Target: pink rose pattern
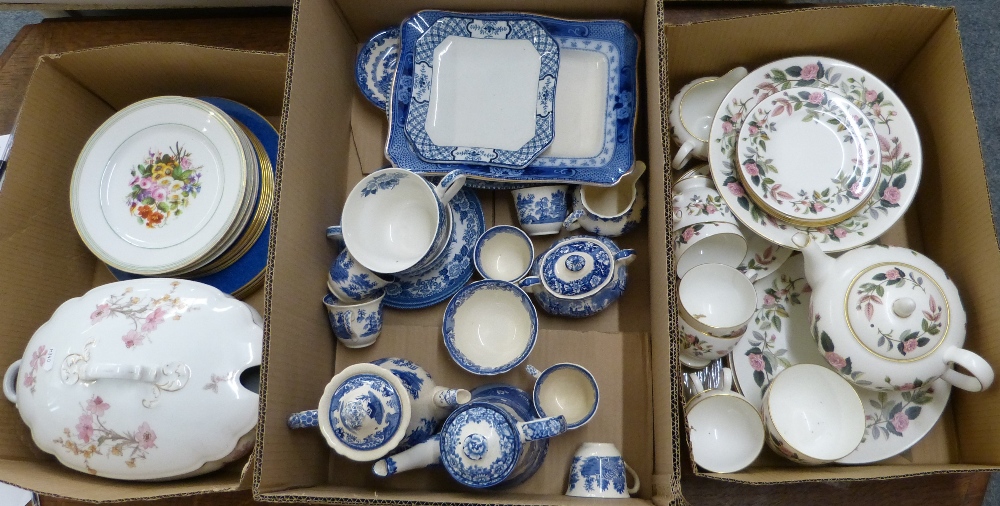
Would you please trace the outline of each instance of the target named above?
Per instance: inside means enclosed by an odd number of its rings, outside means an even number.
[[[777,347],[777,335],[775,331],[780,332],[787,323],[789,308],[803,303],[802,296],[812,292],[804,277],[795,278],[782,274],[763,290],[762,303],[755,317],[753,330],[746,337],[750,348],[744,353],[753,371],[753,378],[760,390],[761,395],[765,394],[772,378],[783,369],[792,366],[786,357],[787,349]]]
[[[877,307],[883,306],[886,288],[909,286],[926,294],[927,309],[923,310],[920,328],[903,330],[897,337],[894,328],[888,332],[877,329],[879,337],[874,346],[888,353],[897,352],[903,357],[921,347],[928,346],[941,331],[943,307],[922,287],[925,281],[922,276],[904,270],[902,266],[892,266],[883,271],[876,272],[865,282],[860,284],[854,294],[856,298],[854,309],[864,315],[867,321],[872,321]]]
[[[695,334],[684,332],[682,338],[679,342],[682,351],[695,357],[700,357],[708,355],[713,356],[724,356],[729,353],[729,349],[718,350],[714,350],[712,344],[701,339]]]
[[[148,422],[144,422],[133,431],[113,429],[107,426],[103,417],[112,407],[99,396],[92,396],[85,404],[81,404],[82,412],[74,429],[67,428],[63,430],[62,436],[52,440],[68,453],[77,456],[82,456],[84,465],[90,474],[97,474],[96,470],[90,466],[91,460],[96,454],[109,459],[113,457],[123,458],[126,465],[130,468],[136,467],[137,463],[147,457],[148,451],[157,448],[156,443],[157,436]]]
[[[175,320],[180,320],[182,314],[189,309],[186,303],[180,298],[173,295],[180,282],[171,282],[171,288],[168,293],[158,298],[133,296],[131,287],[125,289],[124,293],[109,296],[106,301],[98,305],[94,312],[90,314],[91,324],[96,324],[109,318],[123,317],[131,322],[133,328],[126,332],[121,338],[126,348],[131,349],[150,341],[149,336],[168,318]]]
[[[918,418],[922,410],[922,406],[932,401],[934,394],[934,388],[925,388],[919,379],[911,383],[906,383],[901,391],[895,392],[879,392],[876,400],[872,399],[866,406],[866,428],[862,444],[870,439],[875,440],[883,439],[887,441],[892,437],[904,437],[912,422]]]
[[[36,350],[32,352],[32,357],[29,363],[30,369],[25,373],[23,381],[24,385],[32,395],[35,393],[38,369],[44,365],[50,350],[45,345],[41,345]]]
[[[825,241],[839,241],[856,234],[863,234],[872,221],[888,216],[889,209],[899,206],[904,197],[902,192],[906,186],[906,173],[912,165],[912,160],[899,137],[892,137],[890,125],[898,115],[895,104],[885,99],[883,93],[869,88],[864,77],[844,82],[836,69],[824,67],[822,60],[802,66],[794,66],[784,69],[772,68],[753,90],[753,97],[745,101],[734,98],[731,102],[722,105],[724,110],[719,117],[724,136],[717,145],[727,162],[721,172],[725,177],[721,185],[750,215],[751,219],[763,226],[773,226],[783,229],[790,228],[789,224],[775,220],[746,197],[742,184],[735,173],[743,165],[737,159],[737,138],[743,123],[743,116],[774,95],[782,91],[803,86],[825,88],[847,97],[865,113],[882,135],[877,135],[882,165],[881,179],[872,197],[857,213],[834,228],[821,227]],[[859,187],[850,181],[844,192],[844,197],[859,199]],[[793,113],[784,103],[769,112],[774,116]],[[762,125],[752,124],[752,131],[763,132]]]

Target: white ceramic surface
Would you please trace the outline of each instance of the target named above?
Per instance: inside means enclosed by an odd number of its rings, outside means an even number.
[[[511,370],[523,361],[534,347],[537,336],[537,314],[527,295],[515,285],[507,282],[494,280],[483,280],[469,285],[458,292],[449,303],[444,314],[443,331],[446,348],[459,366],[473,374],[490,375],[498,374]]]
[[[729,368],[722,368],[719,387],[709,389],[705,387],[698,375],[694,373],[686,375],[692,390],[692,396],[686,401],[685,414],[694,462],[709,472],[724,473],[736,472],[748,466],[756,459],[764,445],[765,431],[763,420],[756,407],[752,406],[743,396],[731,391],[733,383],[733,373]]]
[[[464,175],[446,176],[438,186],[433,187],[419,176],[404,169],[386,168],[365,177],[352,189],[344,205],[341,225],[344,242],[356,261],[376,273],[389,274],[399,273],[430,263],[445,246],[450,233],[451,219],[445,204],[460,190],[465,180]]]
[[[600,51],[568,49],[563,46],[560,50],[560,58],[555,106],[555,134],[552,144],[539,156],[544,157],[573,158],[589,158],[598,155],[605,146],[605,120],[608,105],[609,67],[608,57]]]
[[[563,224],[564,229],[571,231],[581,227],[589,232],[607,237],[616,237],[631,231],[640,223],[646,204],[645,186],[639,178],[646,172],[646,164],[641,161],[636,161],[631,171],[616,184],[610,187],[604,187],[581,185],[574,189],[572,200],[572,211]]]
[[[870,120],[849,100],[833,92],[818,88],[802,87],[773,94],[758,105],[743,124],[738,141],[739,165],[737,173],[748,196],[768,212],[791,223],[818,226],[833,224],[844,220],[865,204],[880,180],[880,162],[879,145]]]
[[[865,412],[860,398],[850,384],[828,368],[811,364],[800,364],[785,369],[773,379],[769,388],[763,399],[762,410],[768,434],[767,442],[777,453],[801,464],[814,465],[832,462],[845,457],[855,450],[861,442],[865,432]]]
[[[727,203],[719,194],[710,178],[698,175],[694,175],[679,180],[674,184],[671,210],[673,217],[673,232],[697,223],[716,222],[725,222],[736,226],[739,222],[735,218]]]
[[[541,371],[528,364],[527,370],[536,380],[533,392],[533,398],[536,411],[540,418],[561,415],[565,417],[568,429],[574,429],[583,426],[596,414],[599,402],[599,389],[595,378],[587,369],[579,365],[570,363],[559,363]]]
[[[740,230],[747,243],[747,252],[737,269],[747,275],[752,281],[764,278],[777,270],[787,261],[794,251],[774,244],[748,229],[740,224]]]
[[[28,341],[24,357],[5,375],[4,392],[15,403],[37,446],[70,468],[103,477],[130,480],[164,479],[198,475],[214,470],[249,451],[245,436],[252,439],[257,420],[258,394],[241,384],[241,374],[260,365],[264,322],[251,307],[205,284],[159,277],[105,284],[62,304]]]
[[[693,157],[704,161],[708,155],[708,142],[712,120],[723,100],[735,84],[747,74],[747,70],[741,66],[731,70],[721,77],[707,77],[694,80],[683,87],[671,103],[669,116],[674,137],[680,146],[671,163],[674,169],[682,169]]]
[[[487,230],[478,240],[473,251],[473,263],[478,273],[485,279],[495,279],[503,281],[515,282],[522,278],[529,272],[534,256],[534,250],[531,240],[521,229],[508,225],[498,225]]]
[[[569,474],[569,481],[566,496],[593,498],[608,498],[627,499],[632,494],[637,493],[640,487],[640,482],[637,474],[624,460],[620,452],[614,444],[606,443],[584,442],[578,449],[574,455]],[[631,476],[633,483],[632,487],[627,486],[626,472]]]
[[[680,351],[679,359],[684,366],[694,369],[701,369],[708,366],[712,361],[727,356],[736,347],[745,334],[747,327],[741,327],[723,336],[716,336],[699,331],[686,322],[683,317],[679,321],[680,331],[678,344]]]
[[[361,348],[373,345],[381,332],[383,317],[383,303],[384,293],[379,292],[376,297],[365,301],[353,301],[345,302],[327,294],[323,300],[333,332],[338,341],[348,348]]]
[[[555,234],[560,232],[568,212],[568,185],[547,185],[530,187],[512,190],[520,228],[530,236]]]
[[[720,264],[732,267],[739,267],[745,258],[749,248],[741,229],[736,225],[726,222],[706,222],[694,224],[673,233],[672,237],[674,241],[674,254],[678,277],[682,278],[692,269],[697,266],[707,264]]]
[[[756,293],[753,285],[744,275],[734,268],[719,264],[703,264],[690,270],[678,285],[678,295],[680,316],[692,327],[702,332],[715,335],[726,335],[748,324],[756,309]]]

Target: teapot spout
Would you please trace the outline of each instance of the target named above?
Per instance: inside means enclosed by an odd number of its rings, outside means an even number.
[[[826,254],[815,240],[805,232],[801,232],[792,237],[792,242],[799,247],[803,255],[806,278],[815,291],[823,284],[824,280],[833,273],[836,260]]]
[[[463,389],[452,389],[436,386],[433,395],[433,401],[436,406],[440,408],[453,408],[470,402],[472,397],[470,391]]]
[[[429,439],[395,455],[377,461],[372,468],[374,475],[381,477],[386,477],[403,472],[426,467],[440,462],[440,435],[434,435]]]

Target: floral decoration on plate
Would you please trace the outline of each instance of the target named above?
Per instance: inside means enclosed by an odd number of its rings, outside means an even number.
[[[740,229],[747,242],[747,253],[737,269],[747,275],[752,281],[766,276],[781,267],[794,251],[774,244],[741,225]]]
[[[800,231],[806,231],[828,252],[847,250],[874,240],[901,218],[915,196],[922,168],[922,153],[917,130],[912,118],[894,92],[874,75],[854,65],[834,59],[807,57],[793,57],[770,63],[750,73],[727,96],[713,122],[710,145],[710,167],[719,192],[729,204],[737,218],[753,231],[781,246],[797,249],[791,238]],[[839,223],[814,227],[795,226],[770,215],[750,199],[736,172],[739,168],[738,137],[744,123],[753,110],[770,96],[784,91],[803,87],[823,89],[841,95],[862,111],[874,127],[879,148],[880,164],[880,178],[870,198],[858,211]]]
[[[201,170],[203,166],[194,166],[191,154],[178,143],[167,153],[150,149],[146,158],[131,171],[133,178],[130,182],[130,191],[126,200],[131,214],[137,216],[138,222],[149,228],[159,228],[165,226],[169,217],[181,215],[192,199],[201,192]]]

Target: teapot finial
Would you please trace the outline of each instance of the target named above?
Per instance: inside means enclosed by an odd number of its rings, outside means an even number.
[[[463,452],[465,456],[471,460],[481,460],[488,450],[488,441],[483,435],[476,433],[472,433],[466,437],[463,443]]]
[[[892,305],[893,312],[900,318],[907,318],[916,310],[916,302],[911,298],[907,297],[898,299]]]
[[[805,263],[804,267],[807,280],[814,290],[832,273],[836,260],[825,253],[817,242],[806,232],[799,232],[791,238],[792,242],[799,248],[803,255]]]

